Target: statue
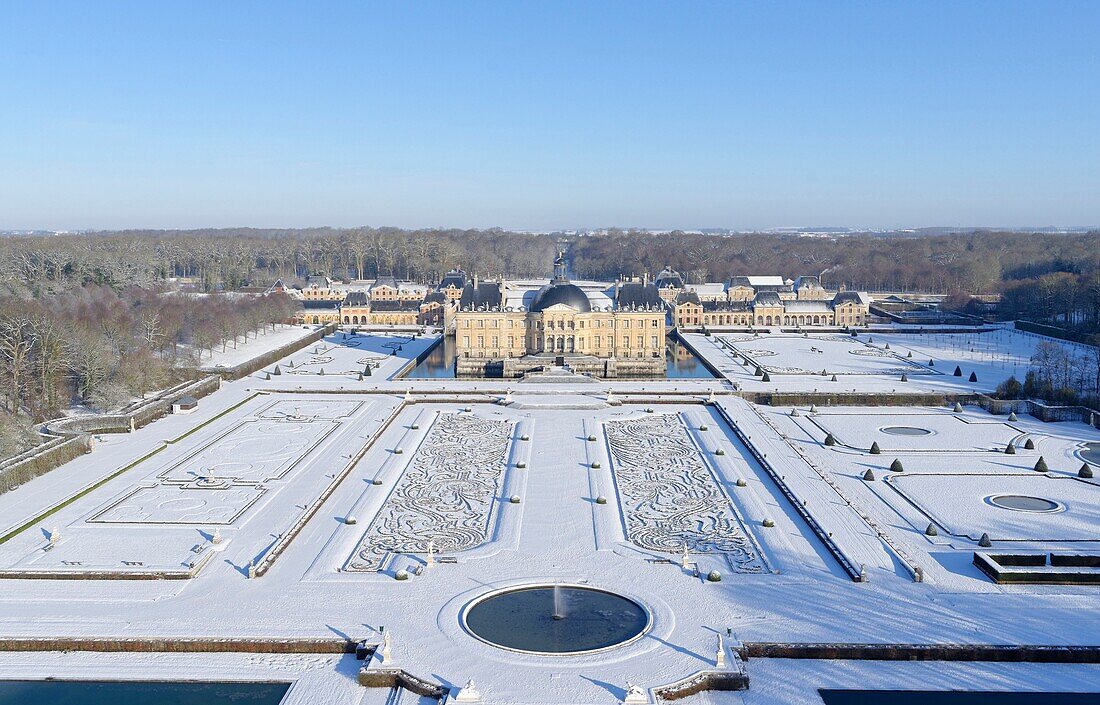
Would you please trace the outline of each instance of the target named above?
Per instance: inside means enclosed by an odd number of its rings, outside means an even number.
[[[721,670],[726,668],[726,659],[723,636],[719,633],[717,636],[716,659],[716,668]]]
[[[638,705],[650,703],[648,695],[644,689],[632,683],[628,682],[626,688],[626,694],[624,700],[622,701],[624,705]]]
[[[471,679],[467,681],[465,685],[458,692],[454,699],[455,702],[479,702],[481,699],[481,695]]]

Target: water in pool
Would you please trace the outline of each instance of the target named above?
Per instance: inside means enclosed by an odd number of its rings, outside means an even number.
[[[1082,458],[1091,464],[1100,466],[1100,443],[1092,442],[1086,444],[1084,449],[1080,453]]]
[[[666,347],[666,377],[672,379],[713,379],[714,375],[691,350],[675,339],[669,338]],[[413,379],[449,379],[454,377],[455,340],[453,336],[444,336],[441,342],[434,347],[429,353],[406,377]]]
[[[30,702],[36,705],[134,705],[278,705],[289,688],[288,683],[222,683],[99,681],[46,681],[0,680],[0,705],[25,705]]]
[[[1053,501],[1042,498],[1022,495],[1001,495],[990,498],[990,502],[995,505],[1000,507],[1019,511],[1042,512],[1049,512],[1058,509],[1060,505]]]
[[[888,435],[905,436],[921,436],[930,434],[931,430],[915,427],[903,426],[882,427],[881,432]]]
[[[473,605],[465,615],[466,626],[477,636],[498,646],[525,651],[557,654],[581,652],[607,648],[631,639],[641,633],[648,625],[648,616],[645,610],[633,600],[611,593],[590,588],[563,586],[538,586],[517,589],[493,595]]]

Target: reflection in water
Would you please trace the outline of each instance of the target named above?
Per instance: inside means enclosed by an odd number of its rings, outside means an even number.
[[[711,372],[691,350],[677,340],[668,338],[666,348],[666,376],[671,379],[711,379],[715,377]],[[430,352],[406,377],[414,379],[449,379],[454,377],[455,336],[444,336],[441,342],[434,347]]]

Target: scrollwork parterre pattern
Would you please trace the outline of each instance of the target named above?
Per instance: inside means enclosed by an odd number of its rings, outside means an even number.
[[[604,427],[609,445],[617,493],[624,518],[627,538],[641,548],[658,552],[678,554],[686,547],[690,552],[723,554],[735,571],[746,573],[768,572],[767,564],[758,545],[736,513],[688,434],[677,414],[653,414],[642,418],[605,422]]]
[[[365,572],[381,570],[389,553],[425,553],[431,540],[437,553],[452,553],[476,547],[486,541],[507,463],[514,423],[510,421],[485,419],[466,413],[442,413],[437,418],[394,489],[360,541],[344,569],[351,572]]]

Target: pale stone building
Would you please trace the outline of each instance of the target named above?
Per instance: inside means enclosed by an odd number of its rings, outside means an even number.
[[[655,285],[642,283],[620,283],[614,286],[612,296],[605,302],[594,304],[588,293],[568,279],[563,255],[559,254],[551,281],[541,288],[518,297],[508,289],[508,283],[479,281],[476,277],[465,286],[455,314],[456,372],[467,375],[516,376],[534,370],[565,364],[575,371],[606,377],[633,375],[662,376],[664,372],[666,307]]]

